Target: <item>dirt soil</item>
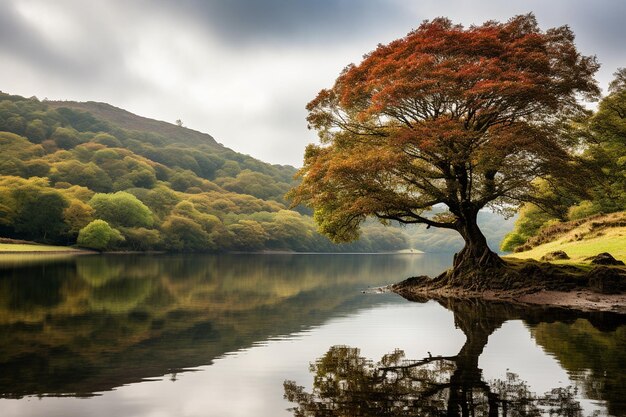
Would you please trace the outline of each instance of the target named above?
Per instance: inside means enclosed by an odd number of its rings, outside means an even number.
[[[520,302],[531,304],[560,306],[573,308],[585,311],[611,311],[626,314],[626,294],[599,294],[586,289],[568,292],[548,291],[541,291],[536,293],[523,295],[516,300]]]
[[[608,311],[626,314],[626,279],[624,267],[597,267],[587,271],[570,266],[557,266],[535,262],[521,262],[516,264],[509,264],[504,269],[487,271],[487,277],[476,271],[469,275],[464,283],[460,284],[458,278],[455,283],[446,278],[446,273],[434,278],[423,276],[410,278],[402,282],[386,287],[380,290],[394,292],[410,300],[422,301],[426,298],[454,298],[458,299],[481,298],[486,300],[503,301],[519,304],[525,304],[566,307],[584,311]],[[528,271],[532,274],[522,273]]]
[[[439,288],[435,289],[415,287],[398,287],[394,285],[385,288],[385,290],[394,292],[410,300],[422,300],[426,297],[437,297],[464,299],[473,298],[480,298],[492,301],[505,301],[517,304],[526,304],[565,307],[585,311],[610,311],[626,315],[626,294],[600,294],[587,289],[579,289],[571,291],[534,290],[511,290],[497,291],[493,290],[473,291],[456,288]]]

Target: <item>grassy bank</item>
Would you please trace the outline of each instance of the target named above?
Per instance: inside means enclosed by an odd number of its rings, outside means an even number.
[[[583,263],[585,259],[603,252],[608,252],[617,259],[626,262],[626,219],[626,213],[617,213],[601,217],[595,217],[581,223],[570,229],[565,227],[563,232],[555,232],[548,241],[525,251],[506,255],[510,258],[527,259],[539,259],[546,254],[559,250],[564,251],[571,259],[563,261],[554,261],[560,263]]]
[[[83,252],[80,250],[75,248],[63,246],[42,245],[36,244],[26,244],[4,243],[0,243],[0,254],[5,253],[12,253],[43,252]]]

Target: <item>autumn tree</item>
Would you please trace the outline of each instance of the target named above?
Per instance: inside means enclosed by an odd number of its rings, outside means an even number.
[[[67,233],[72,236],[77,236],[80,230],[89,224],[93,220],[94,210],[91,206],[77,199],[73,199],[63,211],[63,217],[67,227]]]
[[[563,117],[583,111],[578,98],[595,98],[599,91],[593,77],[598,68],[595,58],[580,55],[574,44],[574,35],[567,26],[541,31],[533,14],[514,17],[505,23],[490,21],[480,26],[465,28],[444,18],[427,21],[406,36],[378,48],[366,56],[360,64],[346,66],[331,89],[324,89],[307,105],[309,126],[318,131],[322,145],[308,145],[300,175],[302,183],[290,193],[294,205],[301,203],[313,207],[320,230],[337,242],[358,238],[359,227],[369,215],[388,222],[412,223],[455,230],[464,238],[465,246],[456,257],[453,271],[500,264],[500,260],[489,248],[476,220],[478,211],[488,206],[511,206],[523,201],[531,190],[533,180],[557,171],[564,172],[568,166],[568,143],[559,135],[557,128]]]
[[[171,215],[163,222],[162,227],[164,242],[167,249],[173,251],[190,251],[195,252],[200,251],[207,251],[215,248],[210,235],[195,221],[191,219],[177,215]]]
[[[78,145],[81,141],[77,134],[75,130],[70,128],[58,127],[54,132],[50,138],[54,141],[59,148],[64,149],[71,149]]]

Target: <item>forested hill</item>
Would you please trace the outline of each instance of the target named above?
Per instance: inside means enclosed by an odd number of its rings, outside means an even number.
[[[294,185],[295,167],[268,164],[225,147],[209,135],[179,126],[138,116],[107,104],[94,102],[46,101],[0,93],[0,237],[86,247],[103,250],[234,251],[278,250],[324,252],[375,252],[415,248],[427,251],[458,250],[460,242],[457,236],[438,231],[411,228],[385,227],[375,222],[366,223],[361,239],[355,243],[336,245],[318,233],[310,213],[303,209],[289,210],[283,195]],[[501,237],[502,228],[496,225],[490,235],[495,245]]]
[[[296,170],[294,167],[268,164],[255,159],[247,155],[240,154],[218,143],[211,135],[181,126],[140,116],[134,114],[106,103],[94,102],[56,101],[45,101],[46,105],[67,117],[72,124],[79,125],[75,128],[91,128],[95,126],[81,126],[85,123],[84,119],[87,113],[96,120],[106,122],[112,132],[125,137],[124,133],[133,132],[141,132],[145,135],[134,138],[146,145],[158,146],[163,145],[168,149],[187,148],[183,153],[187,153],[190,157],[183,160],[170,160],[164,156],[160,158],[165,165],[172,165],[193,171],[201,177],[213,177],[210,172],[217,167],[224,167],[223,163],[227,161],[236,162],[241,168],[268,174],[280,182],[291,183]],[[236,171],[233,164],[227,164],[226,168],[231,165],[231,171]],[[187,152],[190,148],[200,152]],[[155,158],[159,158],[159,155],[152,154]]]
[[[316,232],[313,220],[304,210],[291,211],[282,196],[293,186],[294,167],[268,164],[220,145],[211,136],[175,125],[143,118],[104,103],[51,102],[0,93],[0,237],[59,244],[75,244],[96,249],[194,251],[235,251],[278,250],[307,251],[382,251],[408,248],[408,239],[403,231],[374,224],[367,227],[361,240],[353,244],[337,246]]]

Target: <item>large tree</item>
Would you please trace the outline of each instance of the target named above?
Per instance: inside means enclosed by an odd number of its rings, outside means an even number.
[[[476,220],[479,210],[490,205],[516,205],[531,191],[533,179],[568,169],[568,145],[557,132],[564,117],[583,111],[578,98],[594,99],[599,92],[593,76],[598,68],[595,58],[580,55],[574,44],[574,35],[567,26],[541,31],[533,15],[515,16],[506,23],[490,21],[482,25],[465,28],[444,18],[427,21],[403,38],[379,46],[359,64],[346,66],[331,89],[324,89],[307,105],[309,126],[319,132],[322,145],[308,145],[300,175],[302,183],[290,193],[294,203],[313,207],[320,230],[337,242],[355,239],[362,222],[369,216],[406,223],[416,223],[459,231],[466,245],[455,259],[455,271],[463,266],[485,266],[499,263],[499,259],[489,248]]]
[[[89,202],[89,205],[95,209],[95,217],[102,219],[116,226],[133,227],[148,227],[152,226],[154,220],[153,215],[149,208],[144,205],[136,196],[124,191],[108,194],[99,193],[94,195]]]

